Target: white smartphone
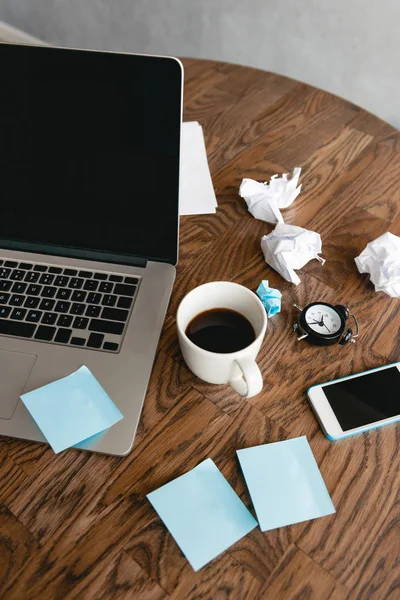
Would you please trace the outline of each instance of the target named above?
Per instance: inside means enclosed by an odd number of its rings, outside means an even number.
[[[400,362],[399,362],[310,387],[307,391],[307,395],[316,416],[327,438],[331,440],[337,440],[400,420]]]

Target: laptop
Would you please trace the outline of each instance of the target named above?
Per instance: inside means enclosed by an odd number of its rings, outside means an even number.
[[[34,46],[0,44],[1,87],[0,97],[0,435],[39,441],[46,440],[20,399],[20,395],[66,376],[86,364],[125,417],[110,429],[80,445],[83,449],[114,455],[125,455],[131,450],[175,276],[178,253],[180,140],[182,116],[183,68],[176,58]]]

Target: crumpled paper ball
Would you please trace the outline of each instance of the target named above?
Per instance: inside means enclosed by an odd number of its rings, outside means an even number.
[[[392,297],[400,297],[400,237],[388,232],[369,243],[363,251],[355,260],[356,265],[360,273],[369,273],[371,282],[375,285],[375,291],[382,291]]]
[[[261,246],[266,263],[280,273],[284,279],[296,285],[300,284],[300,279],[293,269],[301,269],[306,263],[315,258],[324,264],[325,260],[318,255],[322,250],[322,244],[320,235],[318,233],[296,226],[283,223],[278,223],[273,231],[269,234],[262,237],[261,242]]]
[[[256,218],[273,224],[284,221],[280,209],[289,207],[297,197],[301,190],[301,185],[297,188],[298,180],[302,169],[297,167],[293,171],[291,178],[288,181],[288,174],[284,174],[279,178],[277,174],[272,176],[269,183],[265,182],[261,183],[251,179],[243,179],[239,189],[239,194],[246,202],[250,213]]]
[[[256,291],[263,305],[266,309],[268,317],[271,317],[280,312],[281,308],[281,299],[282,295],[280,291],[274,288],[269,287],[269,280],[262,280]]]

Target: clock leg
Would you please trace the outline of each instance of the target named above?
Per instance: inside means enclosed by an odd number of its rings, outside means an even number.
[[[308,334],[306,333],[302,335],[298,337],[297,336],[297,341],[300,341],[308,337]]]

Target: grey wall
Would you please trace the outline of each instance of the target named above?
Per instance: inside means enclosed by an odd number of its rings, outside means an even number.
[[[400,79],[399,75],[400,41],[399,31],[400,4],[398,0],[270,0],[0,0],[0,19],[52,43],[76,47],[107,49],[221,59],[258,67],[291,76],[340,95],[367,109],[400,128]]]

